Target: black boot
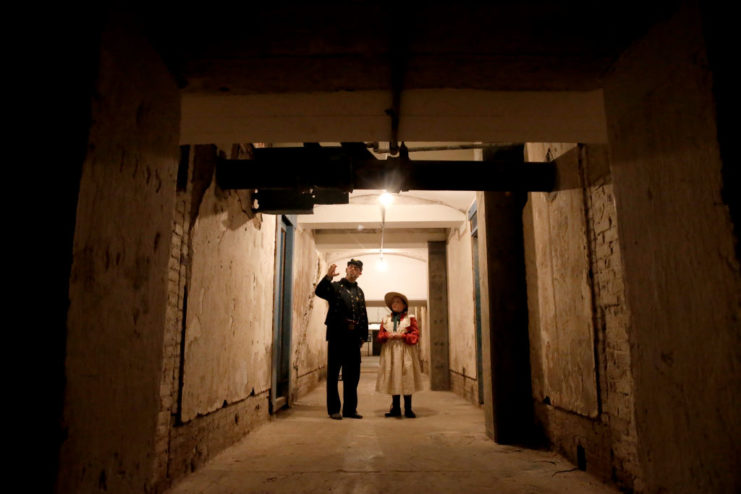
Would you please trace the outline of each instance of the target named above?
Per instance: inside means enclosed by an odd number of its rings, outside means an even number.
[[[392,404],[391,408],[389,412],[385,413],[385,417],[401,417],[400,399],[400,395],[392,395]]]
[[[408,418],[416,418],[416,414],[412,411],[412,395],[404,395],[404,405],[405,409],[404,416]]]

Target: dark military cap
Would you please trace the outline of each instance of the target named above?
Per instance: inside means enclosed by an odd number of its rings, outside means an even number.
[[[363,267],[363,262],[357,259],[351,259],[347,264],[348,266],[352,264],[353,265],[354,265],[362,271]]]

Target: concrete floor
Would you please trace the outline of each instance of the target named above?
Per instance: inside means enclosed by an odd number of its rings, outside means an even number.
[[[359,392],[359,411],[365,419],[336,421],[328,418],[325,407],[325,389],[323,385],[298,401],[293,408],[278,413],[274,419],[216,457],[202,468],[173,487],[168,494],[285,493],[323,492],[344,493],[485,493],[618,493],[616,489],[607,486],[553,453],[498,445],[486,437],[482,410],[450,392],[424,391],[414,395],[414,406],[418,419],[384,418],[391,399],[374,391],[378,357],[364,357]]]

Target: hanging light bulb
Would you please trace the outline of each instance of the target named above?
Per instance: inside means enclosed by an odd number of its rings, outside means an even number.
[[[382,203],[381,212],[381,239],[379,253],[380,256],[376,266],[378,271],[385,272],[387,269],[387,265],[383,257],[384,245],[385,217],[385,208],[386,206],[383,201],[383,196],[386,195],[388,196],[388,205],[392,201],[391,195],[386,192],[379,197],[379,199]]]
[[[394,200],[394,199],[393,195],[388,192],[384,191],[379,197],[379,201],[383,206],[384,207],[388,207]]]
[[[388,267],[388,266],[386,262],[383,257],[383,253],[381,251],[379,260],[376,265],[378,271],[385,272],[387,271]]]

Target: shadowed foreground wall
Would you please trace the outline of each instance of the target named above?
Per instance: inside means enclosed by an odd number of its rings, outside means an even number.
[[[152,488],[155,459],[155,431],[158,405],[167,295],[167,270],[178,151],[179,97],[177,87],[156,54],[142,39],[113,25],[103,35],[100,57],[100,72],[92,111],[93,121],[81,180],[70,287],[64,419],[66,438],[62,446],[58,487],[60,492],[144,492]]]
[[[626,295],[631,314],[630,342],[639,458],[648,492],[738,492],[741,487],[741,410],[738,405],[738,391],[741,387],[741,329],[741,279],[735,251],[731,217],[722,196],[722,169],[712,85],[714,76],[709,67],[701,27],[702,14],[697,8],[685,7],[679,14],[659,25],[621,56],[605,87],[612,172],[620,234],[619,238],[625,272]]]
[[[247,194],[221,191],[212,179],[216,146],[178,149],[179,92],[172,78],[150,46],[130,30],[110,25],[104,33],[88,149],[81,180],[70,282],[64,423],[66,437],[61,447],[58,492],[160,492],[268,418],[272,354],[273,268],[275,252],[275,216],[253,216]],[[290,393],[294,398],[317,384],[324,352],[323,330],[309,327],[324,315],[314,315],[306,294],[294,297],[295,332],[308,335],[304,344],[299,338],[292,367],[307,370],[300,389],[294,379]],[[298,233],[300,250],[313,253],[294,262],[294,289],[310,290],[319,260],[310,233]]]

